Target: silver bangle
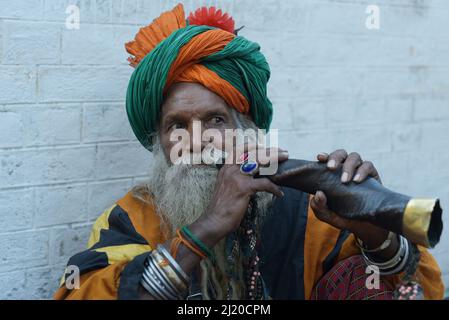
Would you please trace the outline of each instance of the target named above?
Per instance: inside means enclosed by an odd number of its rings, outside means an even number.
[[[141,282],[142,286],[150,293],[152,297],[158,300],[165,300],[166,298],[162,292],[162,290],[157,284],[153,277],[146,272],[144,272]]]
[[[166,249],[164,246],[159,244],[157,248],[164,258],[166,258],[175,271],[181,279],[186,285],[190,282],[190,278],[179,265]]]
[[[142,286],[156,299],[163,300],[175,300],[183,297],[187,290],[190,279],[170,254],[162,245],[158,245],[157,249],[151,251],[145,261],[145,266],[141,281]]]
[[[366,263],[369,265],[377,266],[379,269],[381,275],[387,275],[396,273],[402,271],[408,258],[409,252],[409,248],[407,240],[403,237],[399,235],[399,247],[396,254],[392,258],[385,262],[376,262],[371,260],[362,249],[362,255]]]
[[[163,271],[157,266],[154,260],[155,259],[149,259],[148,262],[148,269],[152,271],[154,275],[158,278],[159,283],[161,283],[163,291],[168,298],[171,299],[177,299],[178,295],[176,288],[171,284],[169,279],[165,276]]]
[[[153,280],[146,278],[148,279],[145,279],[146,275],[144,275],[142,280],[141,283],[144,288],[149,292],[151,296],[157,300],[165,300],[165,298],[162,293],[161,293],[159,288],[155,285]]]
[[[162,270],[158,270],[159,268],[154,265],[153,257],[151,255],[147,258],[145,269],[143,273],[142,281],[141,281],[144,286],[152,295],[155,294],[154,298],[165,300],[172,299],[176,299],[178,295],[171,290],[169,284],[162,276]]]
[[[390,231],[388,234],[387,239],[380,245],[376,248],[372,249],[367,249],[362,240],[356,237],[356,242],[357,246],[365,252],[372,253],[381,251],[386,249],[391,245],[393,237],[396,235],[394,232]]]
[[[384,270],[380,271],[380,274],[383,275],[389,275],[396,274],[402,271],[404,268],[407,262],[409,255],[409,246],[408,241],[403,238],[405,240],[404,242],[405,252],[399,264],[392,270]]]
[[[155,259],[149,259],[149,264],[151,269],[152,268],[154,272],[156,272],[163,280],[164,278],[164,283],[172,294],[175,296],[177,295],[177,291],[176,287],[172,284],[170,280],[166,275],[158,266],[154,260]]]
[[[180,267],[173,258],[167,259],[162,255],[159,246],[158,249],[151,252],[155,260],[155,263],[163,270],[167,277],[177,289],[178,292],[183,293],[187,291],[188,283],[186,280],[181,278],[177,272],[175,268],[181,269]],[[167,251],[165,251],[166,255],[171,256]]]
[[[399,246],[397,251],[394,256],[390,259],[386,261],[382,262],[376,262],[371,260],[367,255],[367,251],[366,251],[362,248],[361,253],[362,251],[362,254],[365,258],[370,264],[378,266],[379,268],[388,269],[393,267],[399,262],[404,249],[403,246],[402,239],[399,235],[398,241],[399,239]]]

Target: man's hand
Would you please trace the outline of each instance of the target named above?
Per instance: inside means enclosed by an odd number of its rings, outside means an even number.
[[[205,243],[212,246],[222,238],[238,228],[247,210],[251,196],[258,192],[264,191],[279,197],[283,196],[281,189],[267,178],[262,178],[254,179],[252,176],[241,174],[239,164],[225,164],[219,171],[215,187],[211,201],[205,213],[191,226],[194,231],[207,230],[209,234],[200,236],[205,239]],[[288,154],[285,150],[273,149],[266,153],[270,155],[264,165],[268,165],[274,161],[282,162],[288,159]],[[246,150],[250,154],[254,151],[250,148]],[[265,155],[265,152],[260,153]]]
[[[257,192],[262,191],[268,192],[281,198],[284,195],[278,186],[266,178],[261,178],[255,179],[251,176],[245,175],[241,173],[239,164],[225,164],[219,171],[212,198],[206,211],[194,222],[188,226],[191,232],[207,246],[211,249],[219,241],[228,234],[238,228],[239,225],[246,212],[251,196]],[[176,261],[187,274],[191,274],[198,265],[200,261],[200,257],[185,246],[180,245],[176,257]],[[268,165],[275,160],[281,162],[288,159],[288,154],[285,150],[274,149],[264,150],[269,152],[261,152],[262,158],[260,162]],[[255,146],[246,146],[245,150],[249,153],[251,160],[255,153]],[[146,294],[145,289],[141,288],[141,299],[154,298]],[[163,245],[169,250],[173,239],[169,239]]]
[[[367,222],[347,219],[339,216],[327,208],[327,198],[323,191],[317,191],[310,204],[317,218],[339,229],[344,229],[348,230],[363,241],[369,248],[375,248],[381,245],[386,239],[388,235],[388,231],[373,225]],[[335,171],[342,167],[342,174],[341,179],[342,183],[348,183],[351,181],[358,183],[362,182],[370,176],[381,182],[379,175],[371,161],[363,161],[358,153],[350,153],[349,156],[345,150],[340,149],[329,154],[323,153],[317,156],[318,162],[327,163],[328,170]],[[392,245],[383,252],[378,252],[382,257],[389,258],[396,252],[398,244],[395,240]]]
[[[335,171],[342,168],[342,172],[341,181],[344,183],[349,183],[351,180],[357,183],[363,182],[368,177],[372,177],[381,182],[381,180],[377,171],[372,162],[368,161],[363,161],[359,153],[353,152],[349,154],[343,149],[339,149],[329,154],[323,153],[317,155],[318,162],[327,163],[328,170]]]

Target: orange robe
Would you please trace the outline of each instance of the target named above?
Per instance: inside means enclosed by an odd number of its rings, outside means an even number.
[[[165,242],[169,237],[168,232],[162,228],[158,216],[155,212],[154,207],[135,198],[129,193],[98,217],[93,227],[88,244],[88,249],[75,255],[69,260],[68,265],[75,265],[79,267],[81,275],[79,288],[69,290],[65,285],[65,275],[61,281],[61,286],[55,294],[55,299],[138,299],[137,290],[143,268],[143,261],[149,251],[159,243]],[[331,252],[335,252],[336,245],[338,241],[340,230],[318,220],[308,205],[304,242],[304,298],[309,299],[315,285],[323,275],[323,264]],[[419,247],[421,254],[421,258],[417,272],[417,278],[423,287],[425,299],[442,299],[444,294],[444,287],[441,277],[441,270],[432,256],[424,247]],[[359,248],[356,246],[354,236],[352,234],[339,244],[335,262],[360,253]],[[401,274],[381,278],[393,288],[399,283]]]

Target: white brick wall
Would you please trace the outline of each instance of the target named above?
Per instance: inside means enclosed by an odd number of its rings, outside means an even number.
[[[99,214],[145,176],[150,156],[135,140],[127,122],[124,103],[127,82],[132,70],[127,65],[123,44],[131,39],[140,26],[148,23],[162,11],[173,7],[177,1],[141,0],[0,0],[0,298],[50,298],[55,289],[67,258],[85,246],[91,224]],[[287,148],[292,156],[312,159],[317,152],[334,150],[341,147],[358,152],[375,163],[381,173],[385,185],[399,191],[418,196],[440,196],[443,206],[449,205],[449,36],[447,32],[448,1],[444,0],[231,0],[211,1],[189,0],[184,3],[188,12],[202,4],[216,4],[233,14],[238,26],[246,25],[241,34],[260,43],[272,67],[269,92],[275,107],[273,127],[280,130],[281,145]],[[446,283],[449,284],[449,235],[446,231],[440,245],[433,251],[442,267]],[[81,11],[81,27],[78,31],[65,29],[66,6],[77,3]],[[380,6],[380,30],[365,29],[366,8],[370,3]]]

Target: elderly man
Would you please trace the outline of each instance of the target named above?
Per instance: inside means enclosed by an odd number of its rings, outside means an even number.
[[[270,74],[269,67],[257,44],[236,35],[232,18],[212,8],[201,8],[186,19],[182,5],[178,5],[139,31],[134,40],[126,45],[134,71],[127,91],[127,112],[133,131],[141,143],[154,154],[149,182],[135,188],[103,213],[94,224],[87,250],[74,255],[67,264],[80,272],[80,287],[66,285],[72,275],[67,271],[54,298],[61,299],[359,299],[390,299],[401,280],[401,273],[408,257],[401,252],[404,241],[400,237],[370,224],[343,219],[327,209],[325,193],[319,191],[313,196],[288,188],[280,188],[265,177],[256,179],[242,171],[241,161],[227,163],[218,169],[215,165],[174,163],[171,152],[178,142],[172,139],[173,131],[183,129],[193,138],[182,144],[183,157],[203,151],[207,143],[192,136],[194,123],[198,121],[202,130],[211,129],[223,134],[227,129],[269,129],[273,109],[265,91]],[[318,161],[326,163],[330,171],[342,168],[342,183],[360,183],[370,176],[379,179],[378,173],[370,162],[362,161],[359,154],[338,150],[329,154],[317,155]],[[400,291],[413,299],[422,294],[429,299],[441,299],[444,292],[437,263],[425,249],[420,248],[421,258],[416,274],[417,286]],[[393,272],[385,272],[378,286],[372,288],[366,285],[366,265],[360,254],[363,249],[381,266],[388,265]],[[269,149],[268,163],[282,162],[288,159],[288,152],[280,149]],[[255,147],[247,144],[243,158],[255,152]]]

